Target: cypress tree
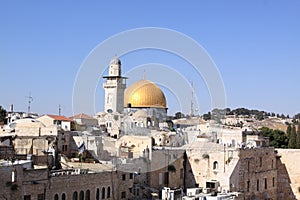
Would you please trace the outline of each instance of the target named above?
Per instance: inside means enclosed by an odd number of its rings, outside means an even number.
[[[299,122],[297,129],[296,142],[296,148],[299,149],[300,149],[300,124]]]
[[[287,137],[290,138],[292,128],[290,124],[289,126],[288,124],[287,130],[286,134],[287,132]]]
[[[6,110],[0,105],[0,123],[5,123],[6,119],[4,118],[6,118],[6,114],[7,114]]]
[[[288,148],[293,149],[295,149],[297,144],[296,139],[296,129],[295,125],[293,125],[291,131],[289,139]]]

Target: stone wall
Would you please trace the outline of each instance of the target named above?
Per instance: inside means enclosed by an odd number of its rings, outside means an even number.
[[[0,167],[0,180],[1,178],[0,185],[0,200],[19,199],[18,197],[20,197],[22,193],[20,189],[20,186],[22,183],[21,179],[18,178],[18,174],[21,174],[23,170],[22,166],[2,166],[4,167]],[[16,173],[15,178],[16,178],[14,182],[12,182],[12,171],[15,171]]]
[[[46,199],[53,199],[57,195],[61,200],[64,195],[65,199],[72,199],[74,194],[79,198],[81,194],[84,195],[84,199],[97,199],[97,195],[101,199],[132,199],[133,175],[128,173],[117,171],[106,171],[95,173],[87,173],[89,170],[81,170],[81,174],[78,170],[72,170],[48,171],[48,169],[32,170],[24,170],[22,165],[13,165],[11,166],[4,166],[0,167],[0,176],[1,180],[0,185],[0,200],[7,200],[24,199],[25,195],[30,196],[31,200],[36,200],[40,197],[44,197]],[[12,180],[12,174],[13,170],[15,175],[15,181]]]
[[[245,199],[277,199],[277,173],[276,158],[277,154],[275,153],[274,148],[253,148],[241,149],[239,153],[239,160],[238,164],[239,170],[238,169],[239,176],[239,180],[232,180],[231,184],[233,184],[236,191],[244,192]]]
[[[150,187],[152,187],[158,189],[162,187],[183,187],[184,185],[184,167],[183,162],[184,162],[183,158],[184,152],[183,150],[165,149],[161,150],[157,150],[153,151],[152,155],[151,166],[150,183]]]
[[[70,175],[65,175],[52,177],[49,181],[49,190],[47,190],[47,197],[52,200],[57,193],[60,200],[63,194],[66,196],[66,199],[72,199],[74,194],[75,196],[77,192],[78,198],[80,195],[80,193],[83,193],[86,200],[86,196],[89,195],[91,199],[97,199],[97,195],[101,199],[126,199],[130,198],[132,194],[130,193],[129,188],[132,188],[133,183],[133,179],[130,179],[130,175],[127,173],[111,171],[112,172],[90,173],[86,174]],[[126,192],[126,198],[121,198],[122,192]]]
[[[279,184],[278,191],[280,199],[288,199],[286,198],[293,199],[296,195],[296,199],[300,199],[300,169],[299,165],[300,151],[299,149],[276,149],[278,152],[278,156],[280,156],[280,160],[278,160],[279,170]]]

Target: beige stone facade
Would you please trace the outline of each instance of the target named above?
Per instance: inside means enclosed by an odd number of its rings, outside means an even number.
[[[287,199],[300,199],[300,169],[299,165],[300,151],[299,149],[275,149],[278,151],[278,155],[279,157],[277,161],[278,163],[278,196],[280,200]]]
[[[7,199],[11,200],[18,199],[29,199],[33,200],[46,199],[81,199],[82,194],[85,200],[94,199],[130,199],[132,196],[133,176],[128,173],[116,171],[91,172],[83,169],[79,170],[71,170],[49,171],[47,168],[38,170],[28,169],[23,169],[23,165],[13,165],[11,166],[6,166],[0,167],[1,182],[0,198],[2,200]],[[14,172],[15,181],[12,181],[12,172]]]
[[[236,166],[230,179],[230,191],[234,191],[243,192],[245,199],[277,199],[277,170],[276,159],[277,155],[273,148],[269,147],[265,148],[241,149],[239,151],[239,160]]]
[[[185,150],[168,148],[168,149],[157,150],[153,151],[152,156],[151,164],[150,179],[149,185],[154,188],[158,189],[164,187],[184,187],[184,151]]]

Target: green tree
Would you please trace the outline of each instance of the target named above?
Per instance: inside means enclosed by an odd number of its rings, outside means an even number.
[[[211,112],[207,112],[209,113],[203,115],[203,119],[206,121],[211,119]]]
[[[6,122],[6,118],[7,112],[1,105],[0,108],[0,123],[5,123]]]
[[[264,137],[268,137],[270,142],[270,146],[272,146],[276,148],[287,148],[288,144],[288,138],[286,134],[282,131],[277,129],[278,130],[274,130],[267,127],[262,127],[260,130],[262,133]]]
[[[184,118],[184,114],[180,112],[176,112],[175,115],[175,119],[177,119]]]
[[[287,117],[283,114],[282,113],[280,117],[283,119],[285,119]]]
[[[287,132],[287,136],[289,139],[291,134],[292,128],[292,127],[293,126],[289,125],[288,125],[287,130],[286,134]]]
[[[299,113],[295,115],[294,118],[295,119],[300,119],[300,113]]]
[[[297,144],[296,139],[296,128],[294,124],[292,127],[291,133],[289,139],[288,148],[293,149],[295,149],[297,145],[295,144]]]
[[[299,149],[300,149],[300,125],[299,123],[297,129],[296,142],[296,148]]]

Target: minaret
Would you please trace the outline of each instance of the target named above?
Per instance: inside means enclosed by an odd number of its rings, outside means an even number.
[[[103,85],[104,91],[105,89],[105,96],[104,111],[107,112],[116,112],[123,113],[124,107],[124,93],[126,86],[126,77],[122,77],[121,74],[121,61],[116,57],[110,61],[109,71],[109,75],[108,76],[104,76],[102,77],[106,79],[106,81]]]

